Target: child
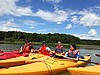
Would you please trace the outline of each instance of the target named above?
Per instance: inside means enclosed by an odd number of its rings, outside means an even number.
[[[78,58],[79,54],[79,50],[76,50],[76,45],[75,44],[71,44],[70,47],[70,49],[67,54],[67,57],[76,58]]]

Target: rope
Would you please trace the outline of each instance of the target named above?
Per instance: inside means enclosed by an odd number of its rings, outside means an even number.
[[[43,60],[43,61],[46,66],[48,70],[49,75],[52,75],[52,70],[50,64],[49,66],[45,60]]]
[[[53,60],[48,57],[48,58],[43,60],[43,62],[46,66],[48,70],[49,75],[52,75],[52,69],[51,69],[51,66],[49,64],[52,64],[53,65],[55,62],[58,62],[56,60]],[[46,60],[50,59],[49,60],[52,60],[53,61],[52,63],[48,62]],[[49,64],[48,64],[49,63]]]

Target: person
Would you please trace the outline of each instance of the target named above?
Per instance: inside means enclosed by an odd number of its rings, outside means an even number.
[[[32,45],[29,41],[30,40],[26,40],[25,43],[25,44],[22,48],[21,46],[20,53],[27,53],[34,52],[34,49]]]
[[[50,48],[47,46],[45,41],[42,41],[42,45],[39,50],[40,53],[46,55],[51,56],[52,52]]]
[[[71,44],[70,47],[69,51],[68,52],[67,51],[65,55],[61,56],[55,55],[54,59],[55,58],[68,59],[68,58],[73,59],[76,61],[78,61],[78,58],[84,59],[84,56],[83,56],[79,54],[79,50],[76,49],[76,45],[75,44]]]
[[[62,42],[58,41],[58,45],[56,46],[55,53],[59,53],[64,54],[63,48],[64,48],[61,43]]]
[[[76,49],[76,45],[75,44],[72,44],[71,43],[70,48],[66,55],[68,56],[66,57],[77,58],[79,57],[79,50]]]

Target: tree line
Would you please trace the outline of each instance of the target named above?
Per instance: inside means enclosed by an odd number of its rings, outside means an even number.
[[[10,31],[4,32],[6,31],[0,31],[0,41],[4,41],[17,42],[15,41],[19,42],[17,41],[22,42],[27,39],[28,40],[32,41],[33,42],[40,42],[44,40],[48,43],[58,43],[56,42],[60,41],[65,44],[74,44],[72,43],[76,44],[89,45],[100,45],[100,40],[84,40],[86,39],[82,40],[79,38],[72,35],[62,34],[57,33],[51,34],[52,33],[44,34],[33,33],[29,33],[14,31]]]

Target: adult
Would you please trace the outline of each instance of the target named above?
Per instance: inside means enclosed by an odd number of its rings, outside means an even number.
[[[75,44],[71,44],[70,47],[70,48],[67,54],[67,57],[76,58],[78,58],[79,52],[80,51],[76,49],[76,45]]]
[[[26,44],[22,47],[21,48],[20,53],[29,53],[34,51],[34,49],[32,45],[29,41],[30,40],[26,40],[25,43]]]
[[[56,47],[55,52],[58,53],[64,54],[63,48],[64,48],[60,41],[58,41],[58,45]]]
[[[39,50],[40,53],[42,54],[51,56],[51,52],[52,52],[50,48],[47,46],[45,40],[44,42],[43,40],[42,45]]]

